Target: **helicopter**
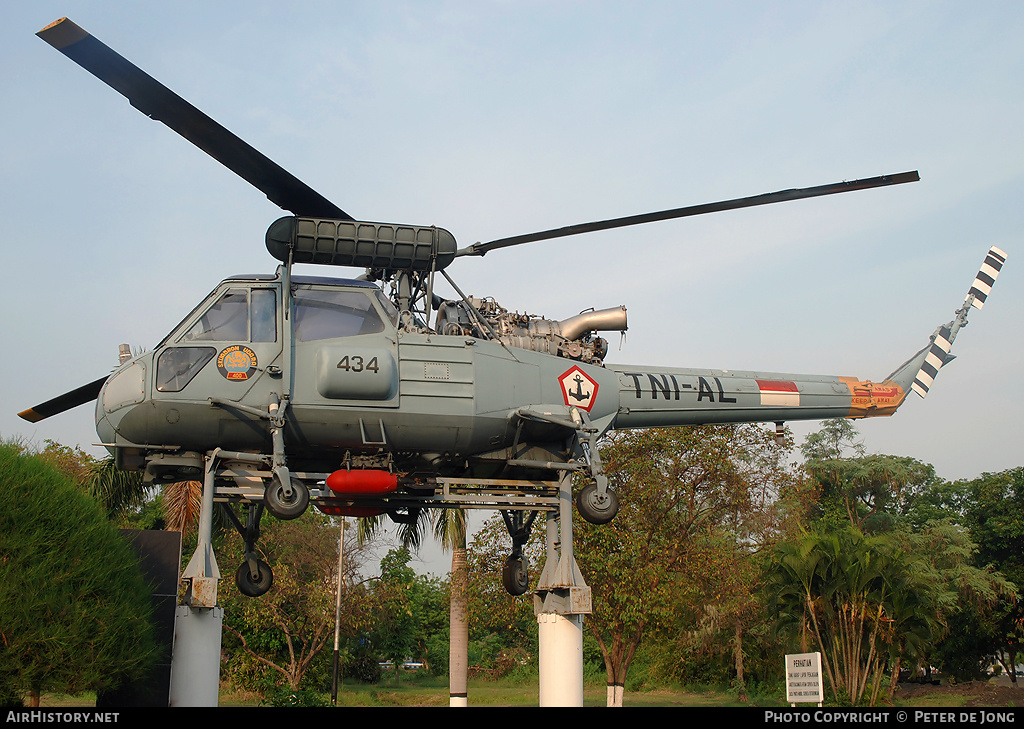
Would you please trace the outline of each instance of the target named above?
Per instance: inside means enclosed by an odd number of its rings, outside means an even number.
[[[626,307],[591,309],[561,321],[508,310],[491,298],[466,296],[447,270],[455,261],[509,247],[614,228],[919,181],[916,171],[796,189],[575,225],[460,247],[444,227],[359,221],[65,17],[37,32],[40,38],[127,98],[141,113],[161,122],[247,181],[290,214],[270,223],[264,244],[278,264],[274,273],[230,276],[217,285],[153,350],[133,356],[122,344],[121,365],[112,373],[18,414],[33,423],[95,400],[96,432],[121,469],[142,472],[150,485],[205,478],[245,543],[245,559],[234,576],[240,591],[255,598],[271,588],[272,570],[255,552],[263,510],[280,519],[296,519],[312,504],[324,513],[346,516],[387,516],[398,523],[415,520],[423,508],[466,505],[471,484],[487,484],[515,497],[499,502],[513,545],[502,576],[507,592],[523,595],[528,586],[523,545],[550,484],[568,472],[584,477],[574,505],[589,523],[608,524],[618,511],[618,500],[601,465],[600,440],[612,430],[746,422],[775,423],[780,438],[785,421],[891,416],[911,392],[926,396],[971,308],[982,308],[1007,255],[993,246],[952,321],[937,328],[925,345],[881,382],[827,375],[615,365],[606,362],[608,343],[602,334],[627,331]],[[362,269],[354,278],[296,275],[295,263]],[[458,296],[446,300],[434,288],[439,275]],[[245,506],[244,518],[231,505]]]

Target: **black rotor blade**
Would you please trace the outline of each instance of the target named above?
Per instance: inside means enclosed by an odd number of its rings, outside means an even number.
[[[18,414],[23,419],[34,423],[91,401],[96,400],[107,377],[105,376],[93,382],[66,393]]]
[[[128,99],[132,105],[148,116],[163,123],[263,192],[273,202],[296,215],[353,220],[343,210],[193,106],[68,19],[62,18],[38,32],[38,36]]]
[[[456,256],[474,255],[481,256],[492,250],[532,242],[604,230],[709,213],[839,193],[918,181],[920,177],[917,171],[896,174],[806,188],[791,189],[754,196],[618,218],[568,226],[556,229],[499,239],[483,243],[477,243],[457,251]]]

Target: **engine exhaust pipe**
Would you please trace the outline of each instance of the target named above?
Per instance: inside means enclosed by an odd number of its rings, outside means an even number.
[[[576,340],[588,331],[627,331],[626,307],[622,306],[600,310],[584,312],[568,319],[557,322],[546,321],[542,320],[531,324],[531,330],[535,329],[533,324],[541,325],[548,324],[553,325],[550,332],[531,332],[537,334],[556,334],[568,340]]]

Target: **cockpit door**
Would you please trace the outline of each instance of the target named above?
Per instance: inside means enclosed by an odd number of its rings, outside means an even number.
[[[224,285],[180,327],[156,356],[154,398],[191,400],[213,398],[237,402],[246,398],[259,407],[265,405],[271,392],[281,392],[282,358],[283,343],[280,286],[233,281]]]
[[[399,403],[398,340],[394,319],[398,316],[376,287],[358,285],[348,287],[307,285],[296,286],[292,294],[293,337],[295,373],[294,405],[397,407]]]

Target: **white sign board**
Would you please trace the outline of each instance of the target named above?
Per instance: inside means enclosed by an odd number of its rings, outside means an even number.
[[[822,703],[824,699],[823,692],[823,683],[821,669],[821,653],[791,654],[786,654],[786,690],[788,703]]]

